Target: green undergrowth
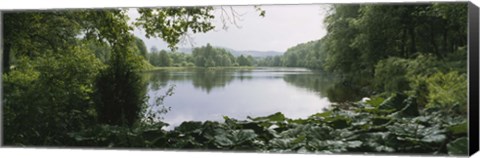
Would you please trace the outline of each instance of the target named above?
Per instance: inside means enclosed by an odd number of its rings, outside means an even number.
[[[212,121],[198,122],[193,121],[185,122],[169,131],[161,129],[169,125],[165,123],[154,123],[138,125],[132,128],[116,126],[103,125],[90,129],[70,134],[70,146],[95,147],[131,148],[174,149],[203,150],[227,150],[265,152],[325,153],[404,153],[446,155],[466,155],[468,143],[466,118],[462,116],[456,116],[443,114],[432,108],[419,110],[415,102],[415,98],[400,94],[396,94],[385,99],[378,97],[365,102],[357,102],[352,104],[348,110],[333,106],[321,113],[314,114],[305,119],[288,119],[281,113],[276,113],[268,116],[253,118],[249,117],[245,120],[238,120],[224,116],[224,122],[216,122]]]

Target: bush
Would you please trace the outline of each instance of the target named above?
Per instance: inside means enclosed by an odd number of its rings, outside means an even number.
[[[9,145],[18,144],[31,145],[54,144],[61,145],[61,142],[66,138],[66,133],[86,128],[94,122],[94,111],[90,96],[93,90],[92,83],[95,77],[103,65],[91,52],[76,49],[74,50],[67,50],[61,54],[46,53],[33,59],[23,57],[16,63],[16,68],[11,70],[8,74],[3,74],[4,96],[3,104],[4,106],[4,144]]]
[[[466,114],[467,110],[467,78],[465,74],[461,74],[456,71],[453,71],[448,73],[444,73],[440,72],[435,74],[427,79],[427,87],[429,92],[428,97],[428,102],[427,107],[437,107],[447,112],[454,112],[462,114]]]
[[[185,65],[188,67],[195,67],[195,64],[194,64],[190,62],[189,62]]]
[[[387,59],[379,61],[375,67],[375,85],[380,91],[391,92],[401,92],[409,89],[408,78],[406,77],[408,69],[409,60],[396,57],[392,57]]]
[[[95,100],[95,104],[97,107],[98,121],[101,123],[115,125],[126,125],[131,126],[141,118],[140,113],[146,102],[146,87],[143,82],[141,77],[138,73],[134,71],[134,65],[121,59],[115,59],[110,63],[109,67],[100,73],[95,83],[95,90],[94,94]]]

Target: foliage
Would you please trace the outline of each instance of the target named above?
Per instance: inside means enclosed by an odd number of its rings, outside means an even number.
[[[147,37],[159,37],[168,43],[170,48],[175,49],[175,44],[179,43],[181,37],[190,31],[194,33],[208,32],[214,28],[210,20],[214,18],[212,11],[214,7],[171,7],[169,8],[160,8],[156,9],[152,8],[142,8],[138,9],[141,16],[136,20],[135,25],[140,26],[145,29]]]
[[[141,109],[145,102],[145,95],[146,91],[142,81],[139,75],[126,65],[115,65],[109,67],[100,73],[95,85],[95,103],[97,107],[97,111],[99,118],[99,122],[102,123],[118,125],[124,124],[131,125],[137,121],[141,117],[140,113]]]
[[[429,103],[426,107],[432,107],[436,106],[446,111],[451,112],[455,112],[461,114],[466,114],[467,110],[467,79],[466,75],[460,75],[457,71],[453,71],[445,74],[440,72],[435,74],[427,79],[427,87],[429,91],[428,99]]]
[[[146,46],[143,40],[137,37],[135,37],[135,46],[133,47],[136,47],[138,51],[138,54],[146,59],[147,57],[147,52],[148,54]]]
[[[172,59],[170,57],[171,54],[167,53],[167,51],[163,50],[159,51],[161,52],[151,52],[149,55],[149,59],[150,63],[154,66],[159,66],[164,67],[173,65],[172,64]]]
[[[221,48],[215,48],[213,47],[209,44],[206,45],[199,48],[195,48],[192,53],[192,57],[196,66],[201,67],[215,67],[228,66],[232,66],[236,63],[238,62],[232,54],[226,50]]]
[[[205,46],[194,48],[192,54],[188,54],[180,52],[168,52],[162,49],[159,53],[156,49],[152,49],[148,56],[149,61],[152,65],[162,67],[174,66],[178,67],[182,66],[183,67],[189,66],[204,67],[206,68],[211,67],[218,67],[241,66],[251,66],[255,63],[253,57],[249,56],[244,56],[242,55],[236,58],[232,54],[226,50],[222,48],[218,48],[212,47],[209,43]]]
[[[11,144],[40,145],[44,144],[61,145],[66,133],[82,129],[91,125],[95,118],[94,107],[91,101],[91,95],[93,91],[93,87],[92,83],[98,73],[104,66],[93,54],[81,49],[71,49],[59,54],[48,53],[38,56],[36,60],[31,60],[26,57],[20,58],[15,68],[8,74],[3,74],[4,96],[3,104],[4,110],[4,132],[5,144]]]
[[[442,58],[447,54],[455,51],[460,46],[466,45],[466,29],[456,30],[463,33],[450,33],[452,30],[451,26],[466,26],[466,21],[455,20],[447,19],[438,11],[438,7],[448,10],[451,9],[462,11],[457,15],[464,18],[458,18],[465,20],[466,14],[465,9],[468,7],[463,3],[448,5],[442,4],[404,5],[365,5],[353,6],[343,5],[335,6],[335,13],[331,14],[327,19],[329,31],[326,38],[326,42],[328,53],[338,55],[353,52],[349,50],[342,49],[339,47],[346,47],[352,50],[356,50],[357,54],[349,54],[352,56],[343,56],[349,59],[358,59],[356,63],[360,63],[360,67],[356,69],[344,69],[346,73],[362,69],[371,69],[380,60],[393,56],[405,58],[409,58],[414,57],[419,54],[432,54],[437,57]],[[346,31],[350,30],[346,36],[337,36],[342,31]],[[341,43],[330,43],[337,40],[345,40]],[[443,24],[444,28],[435,24]],[[460,39],[457,41],[451,41],[451,39]],[[339,58],[332,61],[344,60]],[[345,26],[342,22],[349,24]],[[373,71],[368,72],[373,74]]]
[[[246,56],[241,55],[236,59],[237,61],[239,66],[252,66],[253,64],[253,58],[250,56],[244,57]]]
[[[210,121],[200,122],[184,122],[170,131],[161,130],[167,124],[140,125],[136,128],[128,129],[115,126],[105,126],[97,127],[95,132],[90,130],[71,133],[71,138],[75,140],[75,145],[93,146],[99,144],[104,147],[134,147],[160,148],[165,149],[232,150],[240,150],[270,152],[329,153],[354,152],[407,153],[456,154],[466,155],[466,151],[462,150],[461,145],[465,145],[462,139],[466,134],[467,128],[457,128],[456,133],[449,129],[461,125],[465,119],[457,116],[445,115],[436,112],[422,111],[420,115],[405,117],[411,109],[405,108],[398,109],[394,107],[386,106],[392,99],[377,98],[367,102],[351,103],[352,109],[348,110],[334,107],[320,113],[314,114],[305,119],[288,119],[281,113],[276,113],[269,116],[253,118],[248,116],[248,120],[238,120],[224,116],[224,123]],[[404,100],[396,99],[402,104],[411,104],[409,98]]]
[[[409,60],[396,57],[392,57],[387,59],[379,61],[375,67],[375,82],[379,88],[383,91],[387,92],[391,92],[404,91],[410,89],[408,82],[407,73],[409,66],[408,64]]]
[[[281,66],[313,68],[337,74],[342,82],[348,82],[360,86],[370,94],[388,93],[410,91],[421,100],[422,105],[427,104],[428,91],[425,84],[426,78],[440,71],[442,72],[459,71],[461,75],[466,73],[466,27],[467,7],[465,3],[444,4],[440,3],[413,5],[357,4],[345,5],[341,4],[333,5],[325,20],[327,33],[323,38],[305,43],[289,48],[283,56],[266,58],[258,62],[260,66]]]
[[[173,66],[180,67],[192,66],[192,65],[194,61],[192,55],[181,52],[172,52],[164,50],[159,51],[155,48],[153,47],[147,55],[149,63],[150,63],[154,66],[161,67]]]
[[[262,58],[257,61],[257,66],[274,66],[297,67],[303,67],[315,69],[322,69],[323,61],[324,63],[323,56],[324,56],[322,44],[322,40],[316,40],[305,43],[299,44],[296,46],[289,48],[282,56],[268,57]]]

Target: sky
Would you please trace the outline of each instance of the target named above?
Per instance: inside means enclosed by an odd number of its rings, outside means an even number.
[[[261,17],[253,6],[232,6],[233,10],[240,14],[237,24],[239,27],[231,23],[227,23],[228,29],[222,29],[223,24],[220,19],[221,11],[217,6],[214,12],[215,18],[213,22],[216,28],[210,32],[193,34],[191,36],[192,41],[185,41],[176,46],[180,48],[200,47],[209,43],[214,46],[230,48],[235,50],[242,51],[252,50],[259,51],[275,51],[284,52],[289,48],[301,43],[319,39],[327,33],[323,21],[326,15],[327,5],[271,5],[269,6],[261,6],[262,9],[266,11],[265,17]],[[143,30],[136,28],[133,33],[144,41],[149,50],[153,45],[159,49],[167,49],[167,43],[158,38],[146,38]],[[132,20],[139,16],[135,9],[130,9],[128,14]],[[229,13],[231,11],[230,7],[224,7]]]

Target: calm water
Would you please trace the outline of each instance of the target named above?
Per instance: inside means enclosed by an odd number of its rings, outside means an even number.
[[[238,119],[246,119],[247,116],[257,117],[258,116],[266,116],[277,112],[281,112],[289,118],[305,118],[315,113],[322,112],[323,108],[330,106],[330,100],[344,97],[342,92],[336,92],[342,88],[334,87],[336,91],[332,91],[332,79],[318,72],[297,68],[257,68],[253,69],[226,69],[210,70],[202,69],[180,70],[163,70],[152,72],[148,72],[143,75],[148,78],[147,95],[150,97],[149,104],[155,104],[155,98],[164,94],[170,86],[174,85],[174,94],[165,98],[162,104],[166,107],[170,107],[170,111],[163,114],[163,121],[168,123],[172,126],[176,126],[185,121],[203,121],[210,120],[223,121],[223,116],[227,116]]]

